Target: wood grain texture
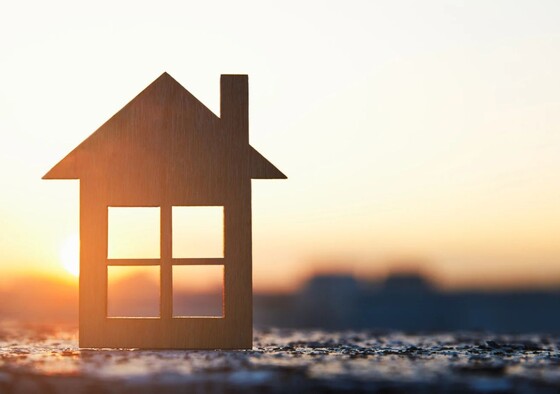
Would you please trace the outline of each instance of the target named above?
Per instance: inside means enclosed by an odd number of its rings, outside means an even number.
[[[143,348],[244,349],[252,347],[252,272],[251,179],[286,179],[282,173],[248,144],[248,77],[244,75],[221,75],[221,118],[215,115],[168,74],[164,73],[47,173],[43,179],[80,179],[80,347],[134,347]],[[111,265],[160,265],[160,318],[107,318],[107,267]],[[172,265],[224,264],[224,312],[221,318],[173,318]],[[160,259],[108,259],[108,207],[160,207],[161,241]],[[224,206],[224,258],[172,259],[172,206]]]

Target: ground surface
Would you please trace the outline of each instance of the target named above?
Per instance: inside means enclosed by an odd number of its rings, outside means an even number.
[[[331,333],[316,331],[268,330],[255,332],[254,348],[250,351],[160,351],[138,350],[81,350],[77,348],[77,333],[74,329],[3,324],[0,328],[0,393],[100,393],[189,392],[208,393],[229,392],[320,392],[439,393],[555,393],[560,392],[560,338],[548,336],[497,336],[486,334],[405,335],[398,333],[357,332]]]

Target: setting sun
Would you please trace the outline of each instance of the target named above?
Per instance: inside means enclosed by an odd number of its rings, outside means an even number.
[[[62,246],[60,252],[60,256],[61,262],[64,268],[71,274],[75,276],[79,276],[79,239],[77,233],[67,237]]]

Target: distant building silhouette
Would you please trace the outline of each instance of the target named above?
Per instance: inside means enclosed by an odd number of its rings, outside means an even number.
[[[255,301],[255,324],[260,326],[333,329],[365,329],[423,331],[488,330],[498,332],[549,332],[560,333],[560,317],[557,312],[560,307],[560,292],[539,290],[499,292],[482,292],[478,291],[444,292],[438,291],[423,276],[413,273],[400,273],[389,276],[380,282],[363,282],[347,275],[322,275],[311,278],[300,292],[283,296],[257,295]]]
[[[353,308],[348,308],[349,305],[354,305],[360,302],[360,298],[361,294],[358,288],[358,283],[353,277],[345,275],[320,275],[312,278],[297,296],[299,300],[296,307],[297,312],[300,317],[301,324],[309,326],[314,326],[327,327],[335,329],[339,329],[344,328],[345,322],[355,318]]]
[[[381,283],[381,290],[386,293],[405,294],[410,294],[427,293],[432,292],[433,286],[423,277],[415,273],[397,273],[389,276]]]

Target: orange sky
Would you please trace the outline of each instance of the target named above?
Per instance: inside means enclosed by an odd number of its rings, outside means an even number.
[[[550,285],[560,283],[560,130],[560,4],[553,1],[474,1],[463,4],[444,1],[354,1],[347,3],[320,1],[276,3],[248,2],[189,3],[176,1],[152,2],[96,2],[86,7],[69,1],[38,2],[1,5],[0,14],[0,48],[0,171],[4,186],[0,195],[0,275],[5,282],[16,271],[68,275],[62,265],[65,243],[78,232],[78,182],[39,180],[44,173],[165,70],[219,115],[219,75],[226,72],[250,74],[250,143],[289,177],[287,181],[253,181],[254,282],[256,290],[288,290],[316,271],[348,272],[367,277],[381,275],[404,266],[424,271],[445,287]]]

